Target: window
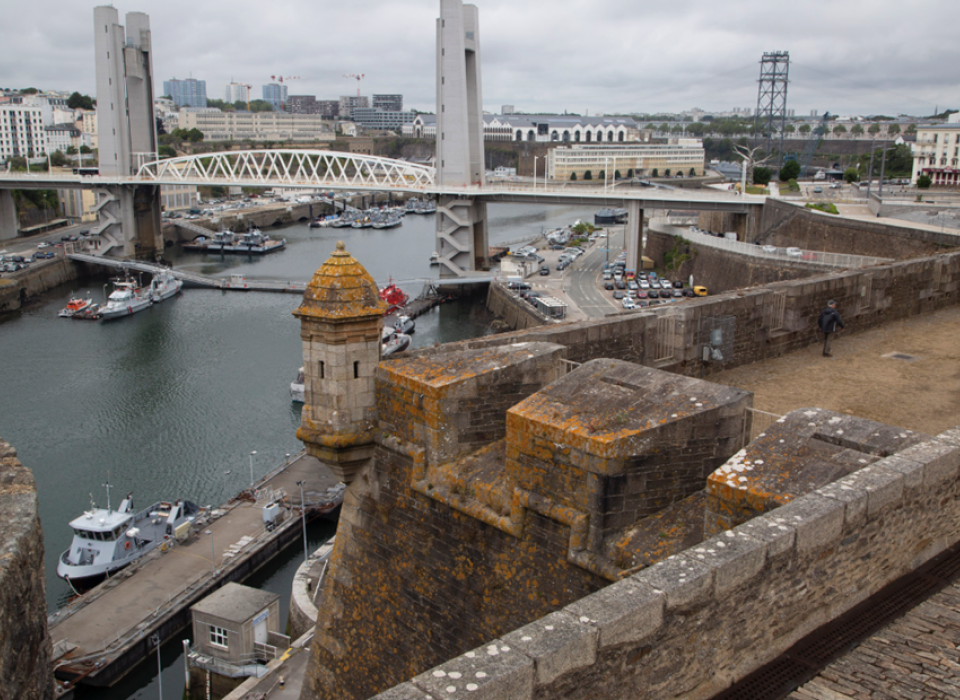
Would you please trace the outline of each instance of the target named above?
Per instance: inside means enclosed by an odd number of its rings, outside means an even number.
[[[321,379],[325,378],[324,374],[325,366],[324,361],[319,361],[319,374]]]
[[[210,632],[210,642],[211,644],[225,649],[228,648],[228,630],[211,625],[209,628]]]
[[[354,374],[354,378],[358,378],[360,377],[359,372],[359,363],[360,362],[356,361],[353,364]]]

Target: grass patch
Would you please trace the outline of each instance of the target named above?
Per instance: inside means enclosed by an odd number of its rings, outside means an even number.
[[[827,202],[823,203],[807,203],[805,207],[830,214],[838,215],[839,213],[838,208],[832,203]]]
[[[758,195],[764,195],[768,194],[767,188],[762,186],[756,185],[747,185],[746,190],[747,194]]]

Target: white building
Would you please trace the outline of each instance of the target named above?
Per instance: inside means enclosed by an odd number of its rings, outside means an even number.
[[[642,139],[640,127],[635,120],[629,117],[584,117],[569,115],[544,115],[512,114],[496,115],[484,114],[484,141],[573,142],[636,142]],[[402,134],[418,138],[436,138],[436,116],[422,114],[416,116],[412,123],[403,127]]]
[[[182,109],[178,116],[178,128],[186,130],[195,128],[203,133],[205,141],[287,141],[310,142],[334,140],[334,135],[330,128],[330,120],[325,120],[321,115],[299,114],[290,114],[282,112],[261,112],[253,113],[244,111],[228,112],[208,108],[203,110],[193,109]]]
[[[199,209],[199,196],[197,187],[193,185],[162,185],[160,189],[161,193],[161,204],[163,212],[168,212],[193,209]]]
[[[81,132],[73,123],[63,123],[44,127],[46,133],[47,147],[47,152],[52,153],[59,151],[65,154],[70,147],[78,148],[81,143]]]
[[[43,111],[40,106],[5,104],[0,104],[0,161],[13,157],[34,157],[47,154],[47,135],[44,128]]]
[[[250,101],[250,87],[249,85],[232,82],[225,85],[224,100],[227,104],[233,104],[238,101],[246,103]]]
[[[913,164],[912,181],[915,185],[920,175],[928,175],[932,180],[934,185],[944,185],[955,186],[960,185],[960,115],[951,115],[949,122],[938,124],[916,125],[916,142],[912,145],[913,155]]]
[[[679,176],[703,175],[705,153],[700,139],[677,139],[668,144],[649,144],[631,143],[605,145],[584,143],[550,149],[547,158],[547,178],[554,180],[570,180],[575,173],[578,180],[583,180],[588,170],[593,178],[598,178],[602,170],[610,178],[619,170],[622,177],[627,177],[632,169],[634,176],[653,176],[655,169],[658,176]]]

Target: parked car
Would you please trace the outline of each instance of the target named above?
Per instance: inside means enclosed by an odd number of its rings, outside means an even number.
[[[603,283],[603,288],[606,290],[613,290],[614,288],[614,283],[612,280],[608,280]]]
[[[672,283],[674,288],[678,289],[682,289],[683,287],[683,282],[680,280],[676,280]]]
[[[541,276],[545,276],[550,274],[550,270],[549,266],[545,265],[541,265],[540,270],[539,268],[539,273]]]
[[[797,257],[802,257],[802,252],[800,248],[794,247],[788,247],[785,252],[788,256]]]
[[[622,301],[622,307],[626,310],[637,308],[635,303],[629,297],[625,297]]]
[[[643,289],[639,289],[636,294],[637,298],[642,299],[647,299],[649,295],[648,291],[647,291]]]
[[[774,246],[770,245],[763,245],[762,248],[762,252],[769,254],[778,254],[778,248]]]
[[[612,280],[613,276],[613,273],[609,270],[605,270],[603,273],[603,279],[606,280]]]
[[[635,280],[631,279],[627,282],[627,288],[631,290],[637,290],[640,288],[638,283]]]
[[[621,290],[626,289],[626,282],[621,278],[615,280],[615,285],[616,289]]]
[[[672,294],[673,298],[683,298],[683,291],[680,289],[673,289]]]
[[[613,297],[614,299],[619,300],[623,299],[625,295],[622,291],[618,290],[613,293]]]
[[[660,293],[658,290],[654,289],[651,288],[648,293],[648,298],[651,299],[656,299],[660,297]]]
[[[704,297],[708,295],[708,291],[706,287],[702,286],[694,286],[693,289],[694,295],[698,297]]]
[[[50,247],[51,243],[44,241],[41,242],[36,245],[38,249],[49,247]]]
[[[508,282],[508,288],[514,290],[528,290],[532,288],[528,283],[522,282],[514,282]]]
[[[556,270],[560,271],[564,270],[569,264],[570,263],[566,260],[562,259],[558,262]]]
[[[690,288],[684,288],[682,291],[683,296],[686,297],[695,297],[694,289]]]

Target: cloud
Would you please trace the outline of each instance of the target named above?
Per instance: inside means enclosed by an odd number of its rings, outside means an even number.
[[[810,109],[840,113],[931,113],[934,107],[957,106],[960,84],[957,73],[960,45],[954,39],[960,8],[954,0],[930,0],[919,7],[892,0],[846,0],[842,2],[766,3],[753,0],[690,0],[684,4],[609,0],[518,3],[512,0],[479,0],[484,106],[493,112],[506,102],[526,111],[654,112],[701,108],[720,110],[756,106],[759,60],[764,51],[785,50],[792,54],[788,106],[805,115]],[[232,79],[253,85],[255,98],[273,74],[299,78],[289,81],[290,92],[330,99],[356,92],[356,81],[342,76],[363,73],[362,94],[402,92],[407,106],[433,111],[435,104],[435,21],[440,9],[437,0],[411,0],[401,3],[371,0],[361,3],[231,0],[168,0],[161,4],[117,6],[120,13],[141,10],[150,14],[154,43],[154,67],[158,91],[170,77],[206,79],[208,96],[222,98],[223,85]],[[63,0],[36,0],[27,4],[1,0],[6,5],[0,30],[0,86],[94,91],[93,7]]]

